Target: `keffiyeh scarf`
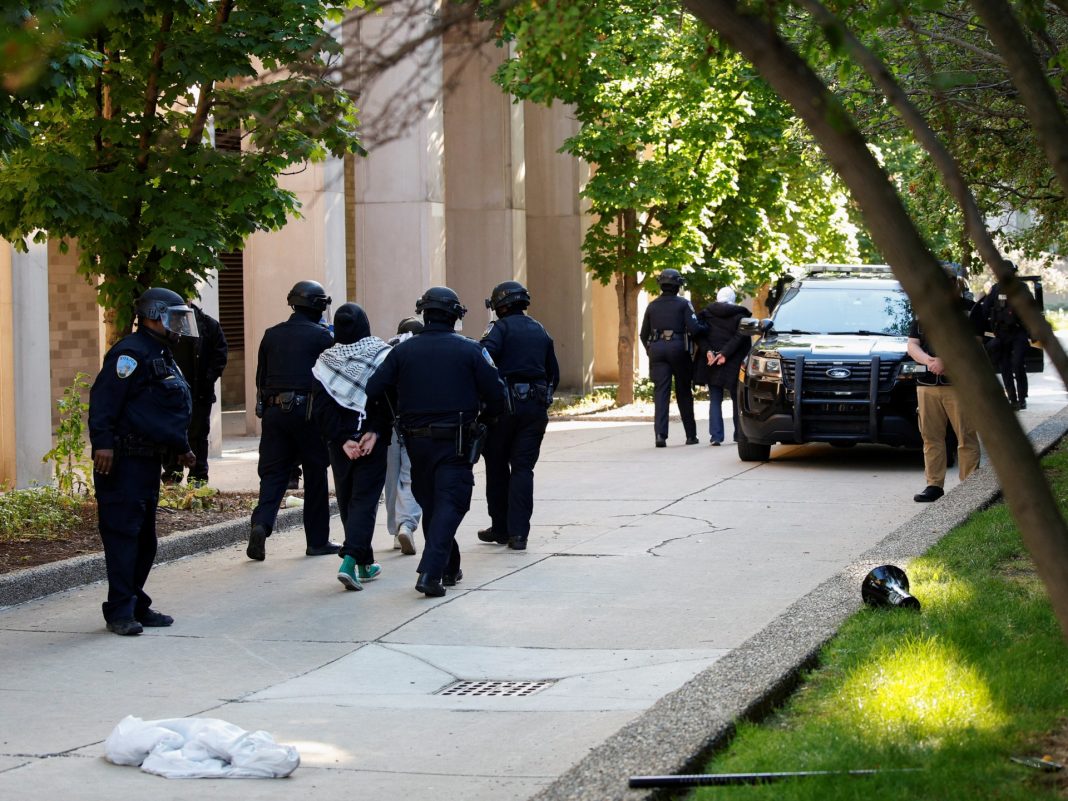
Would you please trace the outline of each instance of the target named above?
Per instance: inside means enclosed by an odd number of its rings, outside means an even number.
[[[367,382],[390,351],[390,346],[379,337],[369,336],[350,344],[336,344],[321,353],[312,370],[313,374],[337,403],[344,407],[358,412],[362,422],[366,409],[367,399],[366,390]]]

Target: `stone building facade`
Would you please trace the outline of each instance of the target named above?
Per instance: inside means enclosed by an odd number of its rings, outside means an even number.
[[[280,180],[302,201],[301,215],[279,231],[252,235],[241,254],[227,254],[228,270],[203,286],[201,305],[222,322],[233,347],[216,408],[245,409],[245,432],[258,433],[254,407],[255,350],[265,329],[288,316],[286,292],[299,279],[322,281],[335,303],[358,301],[368,312],[375,334],[388,338],[401,318],[414,314],[414,302],[428,285],[454,287],[469,310],[462,333],[479,338],[490,318],[483,301],[498,282],[515,279],[527,284],[533,297],[531,311],[553,334],[562,370],[562,386],[575,392],[589,391],[594,381],[615,380],[616,313],[614,289],[592,282],[582,263],[581,244],[587,223],[579,195],[589,167],[558,151],[577,124],[564,106],[543,107],[513,102],[489,80],[503,54],[488,44],[472,57],[468,43],[445,38],[428,43],[437,70],[428,76],[424,58],[401,63],[359,95],[362,114],[368,119],[399,93],[421,92],[424,110],[400,135],[372,149],[367,157],[315,163]],[[56,419],[55,402],[79,372],[95,376],[104,352],[103,326],[94,288],[75,271],[76,254],[61,252],[56,244],[35,245],[24,255],[0,240],[0,484],[23,487],[50,479],[41,457],[49,448]],[[387,14],[362,22],[349,22],[341,29],[353,58],[364,42],[382,35],[372,27],[393,25]]]

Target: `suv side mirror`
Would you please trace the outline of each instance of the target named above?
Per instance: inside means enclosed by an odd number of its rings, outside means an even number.
[[[773,321],[769,318],[764,318],[759,320],[755,318],[742,318],[739,323],[739,332],[747,336],[763,335],[773,328]]]

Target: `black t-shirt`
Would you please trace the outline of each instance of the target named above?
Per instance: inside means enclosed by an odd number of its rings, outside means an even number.
[[[911,339],[915,339],[919,340],[921,349],[930,356],[935,357],[936,355],[933,346],[929,344],[917,319],[913,319],[909,329],[908,336]],[[942,376],[938,376],[928,370],[926,372],[918,374],[916,380],[919,385],[929,386],[950,384],[949,378],[943,374]]]

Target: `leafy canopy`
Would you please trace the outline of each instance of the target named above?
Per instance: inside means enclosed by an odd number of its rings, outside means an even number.
[[[240,248],[249,233],[280,228],[299,205],[293,193],[278,188],[277,176],[306,162],[360,150],[356,135],[356,108],[331,77],[342,48],[328,32],[354,0],[260,0],[245,5],[225,0],[40,0],[5,6],[0,46],[15,56],[0,73],[0,235],[24,248],[26,238],[78,240],[81,270],[90,281],[99,276],[99,303],[116,311],[120,327],[129,323],[132,299],[147,285],[166,285],[188,296],[198,280],[220,266],[219,253]],[[243,142],[240,151],[215,149],[212,138],[220,131],[239,132]]]
[[[883,61],[954,157],[985,218],[1005,245],[1033,258],[1068,249],[1068,231],[1063,224],[1064,201],[1013,83],[981,20],[965,0],[877,0],[868,4],[836,0],[824,3]],[[962,258],[963,222],[959,208],[947,192],[933,164],[920,153],[909,132],[866,75],[845,53],[837,31],[814,26],[804,16],[786,20],[795,42],[813,63],[819,64],[824,77],[856,119],[868,140],[877,146],[909,212],[934,252],[941,258],[955,260]],[[1028,2],[1012,4],[1027,29],[1035,52],[1063,103],[1068,97],[1063,77],[1068,58],[1063,42],[1068,38],[1068,9],[1062,4]],[[1027,222],[1022,228],[1011,224],[1022,217]]]
[[[753,289],[791,262],[856,257],[855,235],[845,212],[845,194],[801,136],[785,106],[741,59],[721,48],[719,40],[674,3],[657,0],[581,3],[570,0],[551,0],[513,6],[502,19],[502,39],[512,44],[512,56],[497,73],[498,83],[518,98],[548,104],[558,100],[571,105],[582,127],[562,149],[594,165],[594,172],[583,192],[596,218],[584,241],[587,268],[605,284],[616,274],[633,274],[650,287],[661,269],[674,268],[687,273],[694,292],[705,296],[726,283]],[[626,224],[628,210],[637,213],[636,225]]]

